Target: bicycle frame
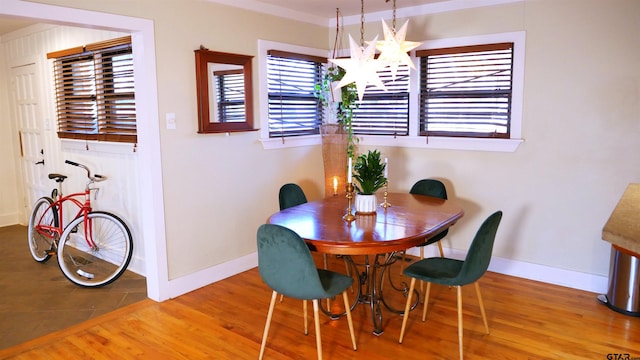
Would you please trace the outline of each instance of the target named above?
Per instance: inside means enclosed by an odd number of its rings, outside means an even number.
[[[64,219],[64,205],[73,204],[79,209],[73,219],[83,216],[85,219],[85,227],[84,231],[87,244],[91,249],[95,249],[96,245],[93,239],[91,220],[86,217],[92,210],[90,196],[91,198],[91,190],[98,190],[89,186],[96,180],[90,179],[86,186],[84,192],[78,192],[67,195],[63,195],[61,189],[62,180],[58,182],[59,185],[57,190],[54,190],[55,194],[53,203],[48,206],[40,219],[38,219],[37,231],[42,235],[53,240],[61,236],[66,226]],[[41,218],[51,210],[58,214],[58,225],[43,225]],[[80,200],[83,196],[85,201]]]

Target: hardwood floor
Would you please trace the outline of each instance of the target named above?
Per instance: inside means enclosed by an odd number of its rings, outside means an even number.
[[[0,351],[0,359],[204,359],[257,359],[271,292],[262,282],[257,269],[253,269],[163,303],[145,300],[55,333]],[[608,359],[610,353],[629,354],[624,359],[640,358],[640,319],[616,313],[597,301],[596,294],[488,272],[480,281],[482,293],[491,333],[485,334],[474,289],[470,286],[463,288],[464,332],[465,359]],[[452,359],[458,357],[456,301],[456,289],[433,285],[426,323],[420,321],[422,307],[411,312],[403,345],[397,343],[402,317],[384,310],[384,334],[373,336],[369,307],[359,304],[353,312],[358,350],[351,350],[346,318],[332,320],[325,316],[320,320],[324,359]],[[309,311],[309,336],[303,336],[302,301],[286,298],[276,305],[264,359],[316,359],[316,349],[311,307]],[[330,267],[339,271],[341,264],[333,262]]]

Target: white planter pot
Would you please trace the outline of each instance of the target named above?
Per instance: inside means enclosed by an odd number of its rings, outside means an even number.
[[[356,213],[363,214],[372,214],[376,213],[377,207],[377,199],[375,194],[369,195],[356,194],[355,199],[355,207]]]

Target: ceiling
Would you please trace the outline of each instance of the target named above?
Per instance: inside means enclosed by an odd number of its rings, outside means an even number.
[[[255,2],[276,6],[312,15],[323,17],[328,19],[335,17],[336,12],[336,8],[339,8],[342,15],[345,16],[361,15],[361,1],[355,0],[255,0]],[[393,0],[364,0],[364,13],[368,13],[393,10]],[[450,0],[395,0],[397,9],[448,1]]]
[[[360,22],[361,9],[363,4],[365,15],[384,13],[384,17],[390,17],[392,13],[394,0],[258,0],[205,0],[211,2],[258,11],[265,13],[299,20],[325,26],[335,23],[336,9],[340,10],[342,25],[356,24]],[[465,8],[492,5],[510,2],[523,1],[521,0],[395,0],[398,17],[407,17],[418,13],[447,11]],[[32,24],[32,22],[20,19],[0,16],[0,35],[13,31]]]
[[[7,18],[0,16],[0,35],[17,30],[19,29],[33,24],[35,22],[23,20],[18,20],[11,18]]]

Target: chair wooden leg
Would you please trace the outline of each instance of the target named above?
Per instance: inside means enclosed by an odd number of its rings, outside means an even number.
[[[463,334],[462,299],[462,286],[457,286],[457,297],[458,319],[458,328],[459,348],[459,352],[460,360],[463,360]]]
[[[438,241],[437,243],[439,250],[441,258],[442,257],[444,257],[443,247],[442,246],[441,241]]]
[[[307,335],[308,335],[308,325],[307,306],[307,300],[303,300],[303,312],[304,330],[304,334]]]
[[[324,270],[328,270],[328,257],[326,253],[323,253],[323,266]],[[327,302],[326,306],[328,310],[329,309],[331,308],[330,300],[331,299],[327,298]]]
[[[424,281],[421,280],[420,283],[420,291],[419,289],[420,294],[424,294]],[[424,246],[421,246],[420,249],[420,260],[424,259]]]
[[[427,308],[430,294],[431,284],[430,282],[427,282],[427,285],[425,293],[423,309],[422,320],[424,322],[426,320]]]
[[[478,298],[480,308],[486,332],[486,334],[489,334],[489,328],[485,310],[480,290],[479,283],[476,281],[474,284],[476,289],[476,293]]]
[[[345,308],[345,312],[346,312],[349,329],[353,347],[354,350],[357,350],[357,346],[356,342],[355,337],[353,322],[351,313],[349,300],[348,297],[346,289],[343,293],[343,297]]]
[[[284,301],[283,300],[283,294],[281,294],[280,297],[280,302]]]
[[[407,301],[405,306],[402,325],[399,339],[399,343],[402,343],[408,318],[409,317],[410,307],[412,296],[413,293],[415,288],[416,278],[412,278],[410,283],[410,287],[409,292],[407,297]]]
[[[274,308],[277,297],[277,292],[273,290],[268,313],[266,323],[263,335],[260,352],[259,356],[259,360],[262,360],[264,354],[266,343],[271,321]]]
[[[314,319],[316,335],[316,342],[317,348],[318,360],[322,360],[322,353],[321,334],[320,330],[319,311],[319,301],[318,299],[314,299],[313,301],[312,299],[314,315]]]

